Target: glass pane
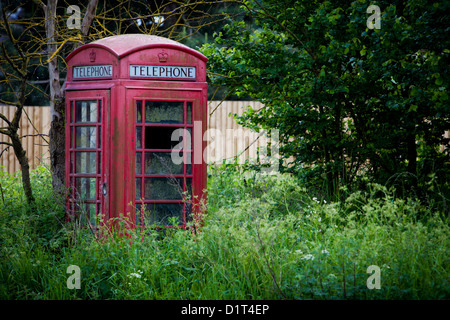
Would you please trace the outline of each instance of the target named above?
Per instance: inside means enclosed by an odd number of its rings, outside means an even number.
[[[80,199],[85,200],[95,200],[96,198],[96,178],[78,177],[76,178],[75,179],[75,185],[77,198],[79,197]]]
[[[142,127],[138,126],[140,127],[136,127],[136,147],[137,149],[141,149],[142,147]]]
[[[188,152],[185,153],[186,157],[186,174],[192,174],[192,153]]]
[[[175,156],[178,158],[172,160],[172,153],[165,152],[163,153],[158,153],[152,152],[150,153],[145,153],[145,174],[164,174],[168,175],[179,174],[183,174],[183,167],[182,160],[183,162],[182,154],[176,152]]]
[[[98,102],[98,117],[99,121],[97,122],[101,122],[102,116],[101,118],[102,106],[102,102],[100,99]]]
[[[136,101],[136,105],[137,117],[136,119],[137,123],[142,123],[142,101]]]
[[[136,154],[136,174],[141,174],[142,166],[142,154],[143,153],[139,152],[137,153]]]
[[[99,152],[98,155],[99,163],[98,168],[98,172],[96,173],[101,174],[101,164],[100,166],[101,162],[101,152]]]
[[[94,226],[96,225],[96,204],[94,203],[86,203],[86,214],[89,219],[91,225]]]
[[[98,147],[100,150],[101,146],[101,131],[102,133],[101,128],[101,126],[97,127],[99,128],[99,132],[100,134],[98,136]]]
[[[176,178],[166,177],[164,178],[145,178],[144,183],[145,200],[182,200],[183,186],[183,178]]]
[[[186,195],[188,199],[192,200],[192,179],[190,178],[186,178]]]
[[[81,224],[85,226],[88,225],[87,221],[93,226],[97,225],[96,224],[96,204],[94,203],[84,203],[79,206],[79,212]]]
[[[140,200],[141,198],[141,178],[136,178],[136,182],[135,186],[136,194],[135,198],[136,200]]]
[[[172,123],[181,124],[183,123],[184,103],[182,102],[155,101],[154,101],[145,101],[145,123]]]
[[[177,226],[183,224],[183,204],[179,203],[172,203],[168,204],[164,203],[159,203],[157,204],[147,204],[144,216],[146,226],[152,225],[163,226]]]
[[[96,128],[97,127],[94,126],[90,127],[77,127],[75,128],[76,132],[76,148],[96,148]]]
[[[187,102],[187,114],[186,118],[187,118],[186,120],[187,124],[192,124],[192,102]]]
[[[76,104],[75,112],[76,116],[76,122],[97,122],[97,101],[95,100],[89,100],[87,101],[77,101]]]
[[[192,128],[186,128],[187,132],[187,138],[190,139],[190,140],[186,142],[186,150],[192,150],[193,148],[193,141]]]
[[[94,174],[95,174],[97,170],[96,161],[96,152],[76,152],[76,158],[75,173]]]

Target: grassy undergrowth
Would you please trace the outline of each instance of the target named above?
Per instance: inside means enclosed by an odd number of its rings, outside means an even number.
[[[329,203],[315,198],[293,178],[287,175],[266,176],[253,172],[242,172],[236,167],[210,169],[208,181],[208,210],[201,233],[169,230],[163,235],[155,231],[147,231],[144,236],[139,229],[128,238],[113,236],[98,241],[89,230],[64,223],[64,212],[60,202],[54,199],[49,172],[43,166],[34,171],[32,177],[34,191],[37,199],[37,208],[31,214],[21,190],[19,177],[1,173],[0,179],[2,195],[0,202],[0,299],[446,299],[450,298],[449,267],[449,239],[450,231],[447,218],[411,199],[405,200],[395,199],[391,191],[379,185],[373,185],[369,191],[352,193],[345,201]],[[67,289],[67,268],[71,265],[79,266],[81,271],[81,289]],[[380,289],[368,289],[367,282],[371,274],[366,270],[372,265],[380,267]]]

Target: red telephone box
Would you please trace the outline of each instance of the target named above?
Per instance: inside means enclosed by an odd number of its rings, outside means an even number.
[[[66,184],[70,193],[68,204],[70,214],[83,214],[93,226],[122,215],[129,218],[133,225],[184,226],[197,213],[196,206],[204,196],[203,191],[206,186],[206,165],[203,152],[206,146],[202,137],[207,127],[207,106],[206,57],[193,49],[172,40],[150,35],[130,34],[108,37],[79,47],[67,57],[66,110]],[[145,214],[143,222],[140,213],[143,205]]]

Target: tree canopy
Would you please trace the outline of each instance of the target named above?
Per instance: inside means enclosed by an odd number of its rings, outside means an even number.
[[[283,170],[298,173],[306,182],[325,182],[326,190],[334,194],[340,186],[356,185],[365,177],[377,182],[393,184],[406,191],[430,188],[436,183],[443,188],[449,172],[449,139],[444,137],[445,130],[450,130],[450,107],[448,103],[449,65],[449,3],[433,1],[375,1],[381,11],[381,28],[368,29],[367,22],[371,15],[367,1],[320,1],[257,0],[245,2],[242,8],[257,28],[249,26],[245,19],[229,21],[223,31],[215,34],[216,44],[205,44],[201,51],[208,56],[211,82],[218,86],[226,86],[239,96],[248,95],[266,106],[258,111],[250,109],[238,120],[249,127],[280,130],[280,153],[286,158],[294,158]]]

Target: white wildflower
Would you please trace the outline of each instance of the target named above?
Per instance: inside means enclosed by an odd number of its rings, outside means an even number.
[[[303,256],[302,259],[305,260],[314,260],[314,256],[311,254],[307,254]]]
[[[127,276],[130,278],[134,277],[137,278],[141,278],[141,274],[137,273],[131,273],[131,274]]]
[[[302,254],[303,252],[299,249],[294,251],[296,252],[294,253]]]
[[[325,249],[324,249],[320,252],[323,254],[329,254],[329,252]]]

